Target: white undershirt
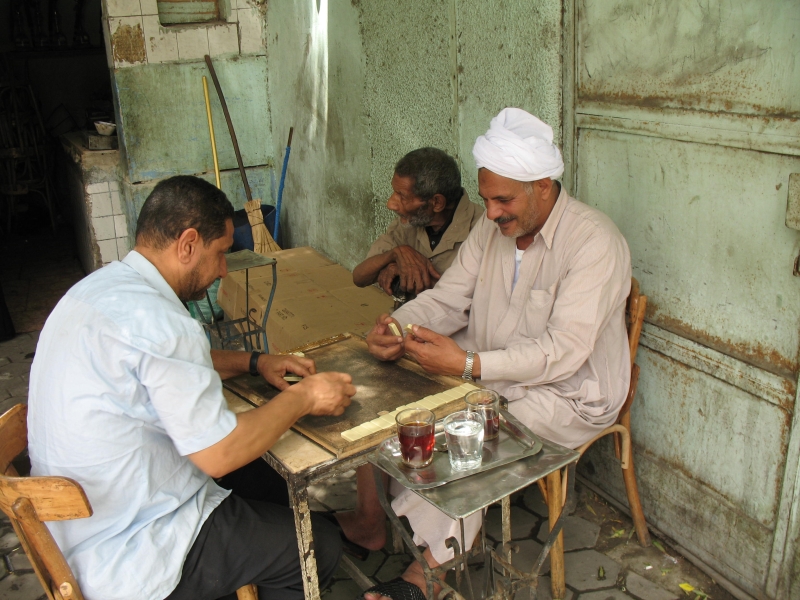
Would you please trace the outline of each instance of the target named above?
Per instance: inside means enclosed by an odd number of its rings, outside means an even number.
[[[524,252],[524,251],[517,248],[515,255],[515,269],[513,281],[512,286],[512,292],[515,287],[519,276],[520,266]]]

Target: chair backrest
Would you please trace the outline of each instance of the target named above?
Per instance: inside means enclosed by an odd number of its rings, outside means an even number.
[[[639,366],[635,364],[635,360],[637,352],[646,309],[647,297],[641,294],[638,280],[631,278],[631,288],[626,307],[626,324],[630,351],[631,371],[629,390],[624,404],[619,414],[618,423],[628,413],[633,401],[638,383],[639,371]]]
[[[640,294],[640,289],[638,281],[632,277],[631,280],[631,288],[626,307],[626,322],[630,351],[631,366],[634,365],[646,309],[647,299],[645,295]]]
[[[20,477],[11,463],[27,446],[27,407],[19,403],[0,416],[0,509],[8,516],[23,547],[50,600],[83,600],[82,594],[71,570],[52,536],[43,522],[85,518],[92,515],[91,506],[81,486],[73,480],[62,477]]]

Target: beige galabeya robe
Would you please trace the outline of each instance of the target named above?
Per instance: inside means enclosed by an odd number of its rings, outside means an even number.
[[[630,254],[626,241],[612,221],[602,213],[570,197],[563,188],[546,223],[523,254],[518,280],[513,288],[516,241],[501,234],[496,224],[484,217],[476,224],[454,261],[433,289],[425,291],[392,315],[403,325],[412,322],[453,338],[462,349],[476,351],[480,357],[482,384],[509,399],[509,410],[537,435],[571,448],[578,447],[615,422],[627,394],[630,375],[630,358],[624,318],[625,305],[631,282]],[[392,503],[397,513],[407,515],[420,545],[428,545],[439,563],[452,558],[453,552],[444,546],[444,540],[458,533],[458,525],[421,498],[403,488]],[[473,540],[480,526],[480,513],[465,520],[465,539]]]

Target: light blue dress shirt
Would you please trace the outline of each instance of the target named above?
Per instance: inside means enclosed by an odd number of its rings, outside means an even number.
[[[47,523],[71,567],[87,600],[160,600],[172,593],[180,578],[182,565],[207,516],[229,495],[185,457],[223,440],[236,426],[236,418],[224,401],[219,374],[213,369],[207,338],[154,265],[134,250],[121,262],[115,262],[90,275],[74,286],[56,306],[42,329],[31,371],[28,423],[32,475],[58,475],[73,478],[82,485],[95,512],[91,518]]]

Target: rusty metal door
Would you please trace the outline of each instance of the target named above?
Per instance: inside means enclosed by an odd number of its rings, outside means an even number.
[[[643,369],[632,414],[638,476],[647,520],[675,540],[681,549],[758,599],[800,597],[799,518],[798,512],[800,427],[795,413],[800,365],[800,279],[796,271],[800,232],[787,226],[787,201],[798,193],[800,156],[800,3],[717,0],[675,0],[657,3],[627,0],[565,0],[565,27],[574,44],[565,53],[565,155],[575,165],[567,181],[580,199],[612,216],[630,243],[634,273],[650,300],[638,361]],[[583,473],[622,502],[625,496],[618,470],[606,449],[593,453]]]

